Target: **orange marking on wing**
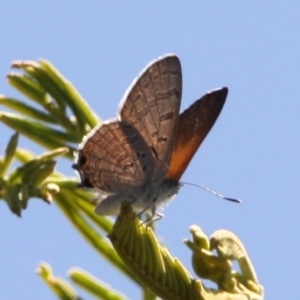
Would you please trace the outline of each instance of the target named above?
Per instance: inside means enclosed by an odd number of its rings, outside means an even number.
[[[171,159],[170,167],[168,176],[173,179],[179,181],[179,180],[202,142],[213,126],[221,111],[225,102],[227,96],[228,90],[227,88],[220,88],[222,89],[215,90],[208,93],[198,100],[187,109],[180,114],[177,129],[176,140]]]

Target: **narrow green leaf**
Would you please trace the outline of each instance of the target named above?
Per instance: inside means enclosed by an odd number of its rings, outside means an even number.
[[[79,189],[73,192],[78,196],[74,199],[75,204],[85,213],[92,222],[107,233],[111,232],[113,227],[113,223],[112,220],[106,217],[101,216],[95,213],[94,209],[94,205],[91,204],[92,194],[91,192],[83,191]],[[83,195],[83,194],[86,194],[85,199]]]
[[[40,162],[36,160],[33,160],[17,168],[10,174],[9,179],[10,183],[15,184],[20,182],[24,182],[25,184],[30,182],[30,184],[32,179],[33,181],[33,176],[30,174],[34,175],[48,163],[46,162]],[[51,162],[47,164],[55,165],[55,161],[50,161]]]
[[[0,170],[2,170],[2,167],[4,163],[3,158],[4,157],[0,156]],[[0,177],[1,179],[1,175]]]
[[[39,156],[37,156],[30,152],[30,151],[19,148],[16,151],[16,155],[15,153],[16,158],[22,162],[22,163],[26,163],[31,161],[34,159],[41,161],[44,161],[49,159],[53,159],[57,157],[61,156],[69,152],[69,148],[65,147],[60,147],[62,148],[59,148],[46,152]]]
[[[101,121],[97,115],[93,111],[88,104],[79,93],[71,83],[65,78],[62,75],[51,63],[46,60],[40,60],[40,63],[43,69],[53,78],[57,85],[61,86],[65,89],[68,96],[66,100],[73,111],[77,119],[83,117],[84,123],[87,122],[91,128],[95,127]]]
[[[52,151],[47,152],[37,157],[30,157],[29,155],[30,160],[23,161],[23,165],[17,168],[11,173],[9,178],[10,182],[15,183],[21,180],[25,183],[29,183],[29,182],[33,185],[37,185],[37,186],[53,173],[56,163],[57,162],[53,159],[68,152],[68,148],[62,147],[64,148],[59,148]]]
[[[53,173],[56,163],[56,162],[52,160],[48,160],[50,161],[43,162],[39,168],[35,169],[30,173],[31,172],[24,173],[23,180],[27,180],[24,178],[31,178],[30,181],[33,186],[37,186],[38,187],[41,183],[45,181],[47,177],[48,177]]]
[[[56,123],[62,126],[69,132],[76,132],[78,135],[78,127],[76,122],[74,122],[74,118],[67,116],[66,104],[63,97],[56,99],[52,98],[50,93],[45,86],[46,82],[51,89],[51,86],[55,92],[59,89],[54,85],[53,87],[53,82],[49,81],[47,75],[42,69],[40,65],[32,61],[17,61],[12,64],[12,67],[23,69],[30,76],[27,76],[28,80],[38,84],[44,92],[44,97],[39,101],[41,105],[45,108],[56,121]],[[45,77],[44,85],[38,81],[39,77]],[[84,134],[81,132],[80,136]],[[21,78],[24,75],[20,75]],[[44,74],[46,76],[40,76]]]
[[[40,264],[37,269],[36,272],[40,277],[51,289],[61,300],[79,300],[81,299],[71,286],[64,280],[62,278],[56,277],[54,276],[50,265],[46,263],[40,263]]]
[[[47,109],[49,105],[49,104],[46,98],[46,93],[45,91],[33,78],[23,74],[22,74],[11,73],[7,75],[7,79],[10,84],[20,92],[26,96],[30,99],[39,104],[43,107]]]
[[[14,185],[16,186],[11,186],[7,187],[6,193],[6,197],[4,198],[6,201],[9,207],[13,213],[20,217],[22,209],[21,210],[22,205],[21,204],[20,193],[21,185]]]
[[[61,188],[61,192],[53,196],[56,204],[60,207],[67,217],[76,228],[89,243],[102,255],[117,267],[121,271],[125,274],[130,278],[136,281],[135,277],[130,273],[112,247],[103,238],[94,228],[92,228],[82,214],[73,203],[74,199],[67,194],[65,196],[65,191]],[[67,201],[68,199],[73,200],[71,201]]]
[[[34,80],[37,81],[40,86],[48,93],[53,96],[53,93],[50,92],[51,88],[52,88],[54,92],[60,88],[55,85],[56,84],[53,85],[54,82],[49,77],[47,73],[45,73],[39,64],[33,61],[16,61],[12,63],[12,67],[22,69]],[[65,113],[66,109],[66,103],[63,101],[59,101],[55,99],[57,104],[59,107],[61,112]]]
[[[66,113],[66,105],[68,105],[75,115],[78,123],[78,127],[80,131],[81,136],[85,134],[87,129],[86,126],[87,124],[92,128],[96,126],[99,122],[98,118],[89,107],[88,105],[82,98],[69,81],[68,81],[48,62],[44,60],[40,60],[40,64],[33,62],[24,62],[19,64],[15,64],[12,66],[21,68],[35,79],[55,100],[60,109],[60,112],[64,114]]]
[[[16,115],[8,113],[2,113],[0,116],[0,121],[1,121],[18,132],[24,135],[35,142],[49,149],[53,149],[63,147],[69,147],[70,152],[66,154],[66,157],[73,159],[73,152],[75,149],[66,145],[66,142],[78,143],[78,138],[76,135],[72,135],[50,128],[39,123],[34,123],[34,122]]]
[[[21,133],[35,141],[37,141],[36,138],[41,139],[47,140],[50,138],[57,141],[62,143],[65,142],[78,143],[78,138],[75,134],[71,134],[56,130],[50,127],[34,121],[27,118],[24,118],[19,115],[14,114],[5,112],[0,113],[0,121],[11,127],[15,130]]]
[[[119,292],[116,291],[106,284],[85,271],[78,268],[74,268],[70,270],[68,274],[72,280],[74,282],[81,287],[96,297],[100,299],[107,300],[122,300],[129,299]]]
[[[36,158],[37,161],[46,161],[50,159],[54,159],[60,156],[64,155],[64,154],[69,152],[69,149],[66,147],[62,147],[44,153]]]
[[[18,148],[16,151],[15,155],[16,157],[20,162],[25,163],[30,161],[35,158],[36,158],[36,155],[31,152],[32,151],[21,149],[22,148]]]
[[[2,178],[6,175],[5,174],[10,166],[13,159],[14,158],[18,143],[18,133],[15,133],[11,138],[7,146],[5,153],[5,155],[2,160],[2,165],[0,171],[0,178]]]
[[[16,100],[16,99],[4,97],[0,96],[0,104],[1,104],[21,114],[38,120],[43,122],[47,122],[53,124],[57,123],[57,119],[53,116],[39,110],[33,107],[28,105],[22,101]]]
[[[65,103],[59,107],[57,103],[51,97],[41,85],[31,76],[26,75],[22,74],[14,74],[14,73],[7,76],[9,83],[24,94],[30,99],[39,104],[46,110],[50,113],[45,115],[47,116],[43,121],[54,122],[62,126],[69,132],[78,131],[76,123],[74,120],[66,115],[66,107]],[[36,66],[36,63],[32,62],[22,62],[18,61],[13,63],[13,67],[29,69],[32,73],[35,69],[28,66],[32,65]],[[34,117],[37,118],[37,116]]]

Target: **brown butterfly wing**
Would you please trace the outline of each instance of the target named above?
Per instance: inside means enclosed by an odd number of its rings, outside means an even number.
[[[171,159],[169,176],[178,182],[187,167],[198,148],[214,124],[222,109],[228,93],[228,89],[225,87],[220,89],[211,91],[198,100],[187,109],[180,114],[177,129],[177,133],[174,147]]]
[[[171,158],[173,148],[175,142],[176,126],[178,122],[182,88],[182,78],[180,61],[176,55],[169,54],[150,63],[133,83],[125,95],[119,107],[120,119],[134,126],[140,133],[149,147],[153,150],[154,154],[158,159],[154,167],[154,171],[151,179],[159,182],[163,180],[168,172],[168,168]]]
[[[102,124],[85,137],[79,148],[77,158],[73,167],[79,171],[81,178],[83,187],[97,188],[107,192],[118,193],[125,193],[143,184],[150,179],[154,169],[154,160],[151,149],[146,143],[140,133],[134,127],[129,124],[115,120],[111,120]]]

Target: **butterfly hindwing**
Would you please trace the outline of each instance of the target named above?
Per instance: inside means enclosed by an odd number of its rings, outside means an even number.
[[[78,155],[77,164],[84,185],[88,187],[98,188],[104,191],[115,193],[124,192],[142,185],[149,180],[152,175],[154,162],[152,152],[138,131],[131,125],[116,120],[105,123],[91,132],[86,138],[82,145]]]

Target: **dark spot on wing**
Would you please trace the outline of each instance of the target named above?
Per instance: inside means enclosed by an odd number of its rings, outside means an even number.
[[[164,114],[159,117],[159,120],[160,122],[165,121],[172,119],[173,119],[174,115],[174,112],[168,112]]]
[[[168,140],[168,138],[166,137],[159,137],[158,140],[158,142],[165,142],[165,144]]]
[[[87,178],[82,178],[82,181],[81,186],[87,188],[94,188],[95,186],[90,182],[89,178],[85,177]]]
[[[86,164],[87,160],[88,160],[86,156],[82,155],[80,155],[78,161],[77,168],[77,170],[79,166],[82,166]]]
[[[137,158],[144,158],[145,157],[145,153],[143,152],[136,152]]]

